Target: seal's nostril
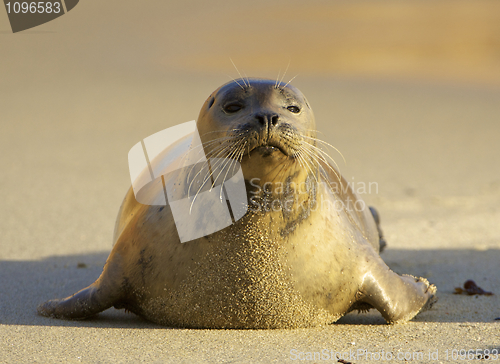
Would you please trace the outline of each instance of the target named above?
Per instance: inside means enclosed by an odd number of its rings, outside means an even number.
[[[271,127],[277,125],[279,121],[279,115],[275,113],[260,113],[255,115],[255,119],[259,121],[260,124],[264,126],[268,125]]]
[[[274,126],[278,123],[279,117],[279,116],[275,114],[276,115],[271,116],[270,120],[273,126]]]
[[[255,117],[259,122],[261,125],[266,125],[267,121],[265,116],[261,114],[257,114],[256,116],[255,114]]]

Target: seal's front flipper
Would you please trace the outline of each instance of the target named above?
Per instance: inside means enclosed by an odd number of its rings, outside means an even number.
[[[37,311],[39,315],[50,317],[64,319],[82,319],[90,317],[114,305],[114,301],[109,299],[111,297],[103,297],[103,291],[93,285],[81,290],[73,295],[64,299],[58,300],[50,300],[38,306]]]
[[[401,276],[391,271],[384,263],[383,266],[379,266],[366,275],[360,293],[360,301],[368,303],[378,310],[389,323],[394,323],[405,322],[411,319],[420,312],[429,309],[437,300],[436,294],[437,290],[436,285],[430,285],[427,279],[415,277],[408,275]]]
[[[105,266],[102,274],[94,283],[71,296],[63,299],[50,300],[38,306],[37,311],[39,315],[50,317],[64,319],[84,319],[92,316],[111,307],[116,304],[119,304],[124,294],[123,286],[119,282],[125,281],[123,277],[121,266],[121,260],[118,254],[112,252]]]

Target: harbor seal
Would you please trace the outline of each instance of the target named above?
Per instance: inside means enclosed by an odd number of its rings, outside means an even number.
[[[389,323],[406,322],[436,302],[436,287],[423,278],[397,274],[390,270],[379,255],[383,239],[376,211],[367,207],[328,160],[316,139],[314,115],[306,99],[298,89],[288,84],[264,79],[238,79],[221,86],[209,96],[201,109],[197,124],[205,154],[240,163],[246,187],[248,210],[242,218],[221,230],[186,243],[180,243],[171,207],[139,204],[130,188],[120,209],[115,229],[114,246],[99,278],[88,287],[65,299],[48,301],[38,306],[38,313],[45,316],[67,319],[81,319],[90,317],[110,307],[123,308],[154,322],[173,327],[196,328],[296,328],[330,324],[352,310],[377,309]],[[179,187],[189,184],[190,171],[179,175]],[[166,158],[167,153],[157,158]]]

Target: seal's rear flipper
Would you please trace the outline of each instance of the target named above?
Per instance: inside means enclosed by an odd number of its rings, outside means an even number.
[[[382,230],[380,226],[380,218],[378,213],[376,209],[375,208],[370,206],[369,208],[372,215],[375,221],[377,228],[379,236],[379,253],[381,253],[385,248],[387,244],[384,238]]]

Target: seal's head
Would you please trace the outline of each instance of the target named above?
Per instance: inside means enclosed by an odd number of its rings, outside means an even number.
[[[201,109],[197,125],[207,157],[236,159],[241,162],[245,178],[259,178],[261,182],[271,180],[283,180],[306,166],[313,169],[309,148],[304,147],[313,145],[315,125],[313,113],[304,95],[295,86],[265,79],[254,79],[250,78],[232,81],[222,86],[211,94]],[[279,164],[282,168],[279,178],[271,173]]]

